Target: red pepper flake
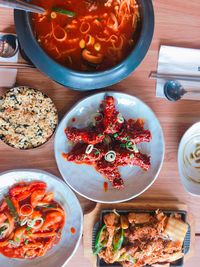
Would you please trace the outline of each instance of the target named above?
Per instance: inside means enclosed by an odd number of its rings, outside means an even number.
[[[100,122],[102,119],[102,115],[99,115],[95,116],[95,118],[96,122]]]
[[[72,118],[71,120],[73,123],[76,122],[76,118]]]
[[[73,227],[71,227],[70,230],[71,233],[74,234],[76,233],[76,229]]]
[[[108,188],[108,183],[106,182],[104,182],[103,186],[104,192],[107,192]]]
[[[66,153],[62,152],[61,155],[63,159],[67,160],[67,156]]]

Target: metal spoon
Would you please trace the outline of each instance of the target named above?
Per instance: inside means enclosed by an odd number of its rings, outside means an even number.
[[[190,93],[195,94],[200,96],[200,92],[192,90],[188,91],[185,90],[179,81],[171,80],[170,80],[166,82],[164,86],[164,93],[167,99],[171,101],[177,101],[181,99],[186,93]]]
[[[32,12],[40,14],[44,14],[45,10],[41,7],[19,0],[0,0],[0,7],[10,8],[15,9],[23,10],[28,12]]]
[[[0,36],[0,57],[6,58],[13,57],[17,52],[19,47],[18,45],[18,41],[16,35],[10,34],[5,34]]]

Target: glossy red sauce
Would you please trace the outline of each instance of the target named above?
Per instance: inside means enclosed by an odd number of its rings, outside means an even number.
[[[65,213],[61,206],[55,201],[53,192],[46,191],[47,187],[46,183],[39,181],[34,181],[29,183],[19,183],[10,188],[8,193],[0,205],[0,228],[2,231],[3,224],[8,223],[9,227],[4,236],[0,235],[0,253],[9,258],[22,258],[31,259],[45,255],[48,250],[60,241],[62,229],[65,221]]]
[[[68,67],[76,70],[87,71],[105,70],[114,66],[123,60],[130,52],[133,48],[137,40],[133,35],[138,29],[139,14],[136,0],[115,0],[111,1],[89,0],[65,0],[32,0],[33,3],[42,7],[47,11],[45,15],[33,14],[32,18],[34,31],[37,39],[43,49],[53,58],[60,63]],[[52,8],[60,8],[74,13],[73,17],[55,12],[52,15]]]
[[[66,155],[66,153],[62,152],[61,155],[63,159],[67,160]]]
[[[76,122],[76,118],[72,118],[71,120],[72,122]]]
[[[15,257],[16,258],[21,258],[20,255],[20,253],[16,253],[16,251],[14,254],[13,249],[11,249],[7,247],[3,247],[1,248],[0,246],[0,253],[7,257],[11,258]]]
[[[76,229],[73,227],[71,227],[70,230],[71,233],[74,234],[76,233]]]
[[[22,204],[21,211],[24,215],[29,215],[31,213],[32,209],[33,208],[29,205],[25,205],[23,206]]]
[[[144,154],[137,149],[136,144],[144,142],[150,142],[152,137],[150,131],[144,128],[144,120],[140,119],[124,119],[121,113],[116,110],[115,103],[115,99],[111,96],[105,96],[103,103],[103,107],[99,112],[99,116],[94,113],[92,117],[101,118],[101,120],[96,120],[95,125],[90,125],[84,128],[68,127],[64,130],[69,143],[69,141],[74,145],[70,152],[64,154],[64,158],[68,161],[78,164],[88,164],[92,166],[104,177],[108,179],[114,188],[119,189],[124,188],[124,182],[119,171],[118,167],[127,166],[138,166],[147,171],[151,165],[149,155]],[[107,184],[105,181],[104,186],[104,190],[107,191]]]
[[[103,183],[103,188],[104,192],[107,192],[108,188],[108,183],[106,182]]]

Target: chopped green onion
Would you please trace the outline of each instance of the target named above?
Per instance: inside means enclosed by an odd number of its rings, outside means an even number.
[[[0,235],[8,228],[6,227],[8,226],[4,225],[0,228]]]
[[[120,262],[124,261],[128,261],[132,263],[133,264],[134,264],[138,261],[132,257],[128,252],[124,252],[126,253],[122,254],[118,260]]]
[[[99,137],[103,136],[101,135],[103,134],[98,134]]]
[[[135,259],[129,254],[128,258],[128,262],[129,261],[134,264],[138,261]]]
[[[130,154],[130,155],[131,160],[134,156],[134,154]]]
[[[115,138],[119,137],[118,136],[118,133],[116,133],[112,136]]]
[[[130,141],[129,140],[126,144],[126,148],[130,151],[135,151],[133,152],[137,153],[140,151],[138,150],[136,145]]]
[[[12,202],[9,197],[5,197],[5,200],[8,206],[8,207],[10,210],[13,216],[17,221],[19,217],[17,212]]]
[[[5,200],[9,208],[12,212],[16,212],[16,210],[12,202],[9,198],[10,197],[6,197]]]
[[[29,241],[26,239],[24,243],[27,245],[28,245]]]
[[[8,240],[8,243],[13,247],[19,247],[20,246],[20,242],[17,242],[13,240]]]
[[[20,240],[17,236],[15,239],[16,242],[20,243]]]
[[[117,116],[117,121],[120,123],[124,123],[124,119],[121,113],[120,112]]]
[[[110,162],[114,162],[116,158],[116,156],[117,156],[115,151],[111,150],[107,152],[104,157],[106,161]]]
[[[126,148],[126,144],[120,144],[120,147],[125,148]]]
[[[129,140],[126,144],[127,147],[129,147],[133,145],[134,144],[130,141]]]
[[[131,140],[130,139],[130,138],[131,137],[127,136],[123,138],[122,139],[122,140],[127,141]]]
[[[89,144],[86,148],[85,152],[86,154],[90,154],[92,151],[94,147],[94,145]]]
[[[56,208],[57,206],[53,204],[50,204],[42,206],[44,208]]]
[[[57,13],[65,15],[69,17],[75,17],[76,15],[76,13],[71,11],[60,8],[54,7],[53,6],[52,11],[53,11]]]
[[[100,153],[99,151],[95,150],[94,154],[97,155],[101,154]]]

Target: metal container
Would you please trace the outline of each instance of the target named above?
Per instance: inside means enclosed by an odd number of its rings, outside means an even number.
[[[100,220],[95,224],[93,230],[92,243],[92,247],[93,249],[95,245],[95,241],[99,228],[101,228],[103,224],[103,217],[107,214],[113,212],[112,208],[111,210],[107,209],[106,210],[102,210],[100,214]],[[181,219],[185,222],[187,222],[187,212],[182,210],[162,210],[165,215],[169,216],[173,213],[177,213],[181,215]],[[190,227],[189,225],[188,231],[185,238],[183,245],[183,250],[184,254],[187,254],[190,248],[190,238],[191,232]],[[128,209],[130,210],[116,210],[120,215],[122,214],[126,214],[131,212],[138,213],[144,213],[153,214],[155,213],[155,209],[153,210],[141,210],[143,209],[137,210],[137,209],[132,210]],[[97,267],[121,267],[123,266],[117,263],[113,264],[109,264],[105,263],[102,259],[100,259],[97,254]],[[183,267],[184,258],[182,258],[175,262],[171,263],[170,262],[170,267]],[[147,265],[143,267],[150,267]]]

